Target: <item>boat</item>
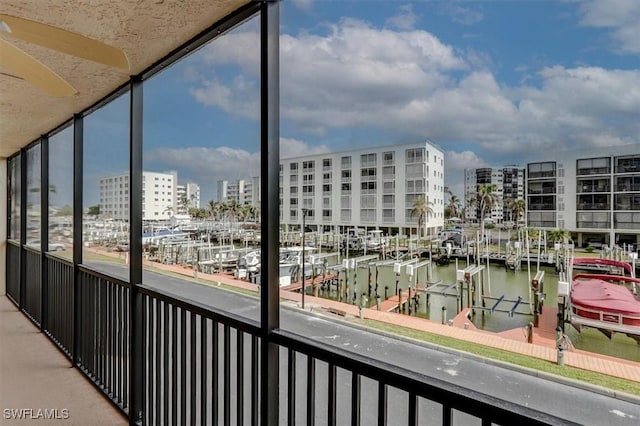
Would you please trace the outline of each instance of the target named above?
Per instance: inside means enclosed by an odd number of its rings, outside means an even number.
[[[584,326],[598,329],[611,338],[613,332],[624,333],[636,339],[640,338],[640,297],[638,297],[638,285],[640,285],[640,279],[635,278],[633,269],[629,263],[610,259],[582,258],[573,258],[570,267],[572,272],[576,269],[584,269],[584,266],[597,265],[599,270],[616,271],[616,273],[600,273],[596,274],[588,273],[578,273],[572,276],[570,296],[570,308],[571,322],[578,331]]]

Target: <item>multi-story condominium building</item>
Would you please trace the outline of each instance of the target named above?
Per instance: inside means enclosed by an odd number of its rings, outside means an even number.
[[[243,179],[231,181],[223,180],[218,181],[217,185],[218,195],[218,201],[225,202],[233,200],[242,205],[251,205],[258,206],[260,198],[260,177],[253,177],[249,179]]]
[[[560,228],[572,231],[579,246],[603,244],[607,245],[640,242],[640,144],[602,148],[563,153],[560,160],[530,163],[527,166],[527,226],[549,228]]]
[[[191,182],[181,185],[176,185],[177,207],[177,214],[187,214],[190,208],[200,208],[200,188],[198,184]]]
[[[515,165],[510,165],[500,168],[487,168],[465,169],[464,173],[465,177],[464,183],[465,185],[464,200],[466,208],[465,211],[465,220],[469,222],[476,222],[480,220],[480,211],[478,205],[471,207],[480,186],[495,185],[496,189],[496,193],[499,201],[492,207],[491,211],[485,214],[485,219],[498,223],[505,221],[511,221],[515,222],[519,219],[514,217],[510,208],[512,200],[524,199],[524,183],[525,169]]]
[[[302,208],[306,209],[306,224],[312,228],[325,229],[352,227],[378,228],[391,234],[398,233],[408,235],[417,234],[418,216],[411,214],[415,201],[423,196],[434,213],[426,217],[424,226],[428,233],[434,233],[444,225],[444,162],[443,151],[429,142],[365,148],[358,150],[311,155],[280,160],[280,222],[286,227],[302,225]]]
[[[163,173],[143,172],[142,197],[143,220],[155,220],[168,219],[177,212],[177,193],[176,188],[177,176],[176,172]],[[129,207],[128,203],[129,193],[129,176],[127,172],[119,175],[107,176],[100,179],[100,213],[114,219],[129,221]]]

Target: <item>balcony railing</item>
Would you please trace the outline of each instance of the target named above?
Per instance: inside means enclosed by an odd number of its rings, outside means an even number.
[[[551,203],[537,203],[535,204],[530,204],[528,207],[529,210],[555,210],[555,204]]]
[[[579,186],[578,188],[578,192],[581,193],[594,193],[609,192],[611,188],[607,185],[608,186]]]
[[[26,312],[36,324],[40,325],[42,316],[41,295],[42,284],[41,275],[41,252],[30,247],[25,246],[25,260],[26,266],[22,269],[25,273],[25,290],[23,294],[25,298],[23,305]]]
[[[577,208],[577,210],[609,210],[611,205],[608,203],[578,203]]]
[[[614,222],[614,227],[615,229],[626,230],[636,230],[640,229],[640,223],[634,222]]]
[[[610,174],[611,170],[610,167],[600,167],[598,168],[587,168],[577,169],[577,173],[575,173],[579,176],[589,175],[606,174]]]
[[[600,222],[582,221],[578,221],[577,224],[577,228],[596,229],[605,229],[610,228],[610,223],[609,221],[605,222]]]
[[[640,192],[640,184],[619,184],[614,187],[616,192]]]
[[[6,290],[7,294],[16,304],[20,304],[20,253],[21,251],[19,243],[9,240],[6,247],[7,254],[6,262],[7,266],[7,279]]]
[[[546,178],[555,177],[555,171],[545,171],[543,172],[531,172],[528,174],[528,178]]]
[[[624,211],[629,210],[640,210],[640,203],[623,203],[619,202],[615,204],[615,210],[620,210]]]
[[[142,349],[141,418],[141,424],[258,424],[263,402],[259,386],[267,373],[263,368],[263,332],[258,322],[223,311],[201,302],[189,301],[154,286],[138,285]],[[281,349],[279,357],[282,373],[279,378],[280,396],[288,424],[312,423],[319,418],[326,418],[329,425],[338,423],[339,398],[349,397],[347,416],[351,424],[394,423],[391,413],[407,418],[410,425],[417,425],[424,403],[433,403],[440,418],[439,424],[450,426],[460,413],[474,417],[483,424],[525,424],[536,425],[571,424],[561,419],[457,385],[284,330],[276,330],[266,338]],[[79,297],[73,306],[73,264],[53,255],[47,255],[49,274],[43,288],[50,295],[45,331],[69,357],[72,346],[73,312],[76,306],[79,314],[77,366],[125,415],[129,415],[130,387],[133,372],[130,365],[130,286],[126,281],[97,271],[86,265],[79,266],[78,285]],[[20,246],[8,243],[8,260],[19,257]],[[401,405],[389,394],[404,393],[408,405]],[[12,277],[10,289],[15,290],[16,279]],[[364,380],[373,381],[373,387],[363,385]],[[389,224],[393,218],[383,218]],[[307,408],[298,412],[300,405]]]
[[[80,266],[78,291],[79,341],[77,358],[78,366],[94,383],[98,388],[124,412],[128,412],[130,400],[129,389],[130,372],[129,357],[130,328],[129,283],[120,279],[103,274],[84,266]]]
[[[546,194],[554,194],[556,193],[556,189],[554,188],[543,188],[541,189],[529,189],[528,192],[529,195]]]
[[[557,226],[555,221],[528,221],[528,227],[532,227],[553,228]]]
[[[68,357],[72,357],[73,336],[73,264],[70,262],[55,256],[48,254],[46,255],[47,267],[47,274],[48,278],[45,283],[45,287],[48,291],[46,315],[44,320],[45,324],[46,332],[49,336]]]
[[[640,173],[640,165],[634,165],[630,166],[616,166],[615,169],[615,173]]]

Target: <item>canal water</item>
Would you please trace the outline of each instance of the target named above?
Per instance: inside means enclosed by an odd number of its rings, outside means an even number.
[[[407,267],[402,268],[400,274],[394,273],[393,264],[378,267],[368,266],[365,261],[359,264],[357,270],[351,269],[340,273],[339,280],[342,290],[340,296],[336,289],[321,291],[320,296],[370,307],[376,307],[376,287],[381,300],[384,300],[385,286],[387,298],[395,294],[397,287],[405,291],[410,281],[414,287],[424,288],[434,283],[442,283],[438,288],[442,289],[456,281],[456,269],[464,269],[467,265],[464,260],[456,264],[454,260],[449,265],[420,267],[411,275],[407,274]],[[505,269],[504,265],[492,264],[481,272],[485,295],[494,298],[505,297],[495,312],[476,310],[471,322],[478,328],[494,332],[499,332],[511,329],[520,328],[525,336],[527,325],[533,321],[529,301],[533,304],[532,295],[529,291],[529,282],[535,275],[538,266],[532,260],[529,275],[526,261],[523,260],[522,269],[516,272]],[[617,332],[611,340],[597,330],[587,329],[580,333],[567,322],[565,330],[575,348],[640,362],[640,345],[634,340]],[[425,292],[419,291],[417,297],[417,309],[412,303],[412,314],[436,321],[443,321],[443,306],[446,311],[445,322],[456,315],[460,302],[456,296],[456,285],[447,291],[451,296],[430,293],[428,304]],[[558,276],[554,268],[541,266],[541,270],[545,272],[544,281],[544,306],[557,307],[557,286]],[[512,310],[518,297],[522,297],[513,315],[501,310]],[[486,306],[490,308],[495,304],[495,300],[486,298]],[[466,293],[462,298],[463,307],[467,306]],[[347,291],[349,296],[345,301]],[[353,283],[357,282],[355,289]]]

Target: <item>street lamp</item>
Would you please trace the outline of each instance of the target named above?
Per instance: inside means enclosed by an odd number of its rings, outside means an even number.
[[[311,210],[306,208],[302,208],[302,260],[301,258],[302,266],[302,285],[301,289],[302,291],[302,301],[301,299],[302,308],[304,311],[305,287],[305,220],[307,213]]]

